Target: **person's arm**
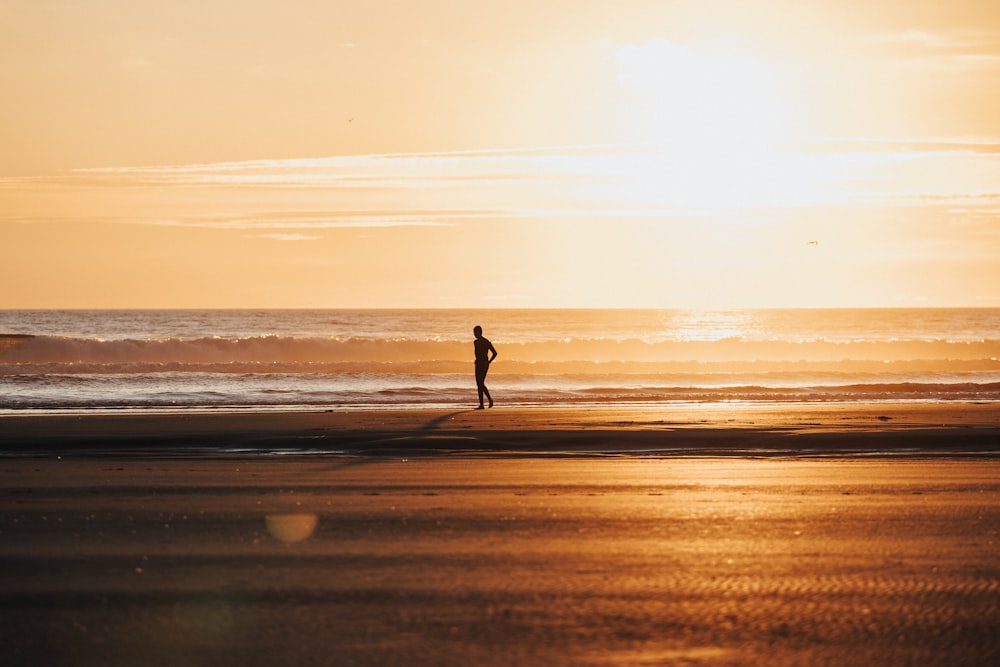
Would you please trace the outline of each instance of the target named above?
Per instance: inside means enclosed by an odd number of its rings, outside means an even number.
[[[492,354],[492,355],[489,359],[489,363],[493,363],[491,362],[498,356],[496,350],[490,341],[489,346],[489,350]]]

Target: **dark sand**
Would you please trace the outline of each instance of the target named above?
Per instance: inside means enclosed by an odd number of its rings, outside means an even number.
[[[58,416],[23,414],[0,416],[0,450],[24,455],[80,452],[95,453],[265,451],[371,454],[457,452],[667,452],[675,454],[774,454],[863,452],[906,453],[1000,453],[1000,404],[950,403],[928,404],[726,404],[550,408],[419,410],[374,410],[298,412],[135,414],[106,413]]]
[[[0,665],[993,665],[1000,659],[1000,409],[994,405],[852,406],[811,406],[452,411],[0,418],[0,646]]]

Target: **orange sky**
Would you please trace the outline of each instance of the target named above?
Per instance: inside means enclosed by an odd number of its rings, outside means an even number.
[[[664,1],[345,2],[287,1],[0,0],[0,251],[1,307],[339,307],[604,306],[700,308],[774,306],[1000,306],[1000,6],[994,0]]]

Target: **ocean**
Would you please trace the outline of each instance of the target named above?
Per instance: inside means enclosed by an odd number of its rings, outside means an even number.
[[[486,381],[498,406],[518,406],[756,402],[1000,402],[1000,309],[917,309],[727,310],[723,311],[527,309],[507,310],[0,310],[0,412],[248,410],[304,410],[354,408],[472,407],[478,402],[473,371],[473,327],[479,324],[500,353]]]

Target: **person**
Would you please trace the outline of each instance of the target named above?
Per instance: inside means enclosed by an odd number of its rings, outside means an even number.
[[[490,408],[495,404],[485,384],[486,376],[490,365],[497,356],[497,352],[492,343],[482,335],[482,327],[478,325],[474,327],[475,372],[479,401],[478,409],[484,409],[484,395],[487,400]]]

